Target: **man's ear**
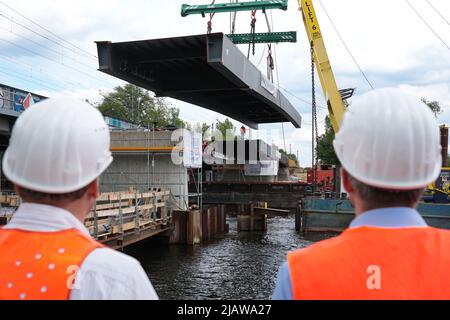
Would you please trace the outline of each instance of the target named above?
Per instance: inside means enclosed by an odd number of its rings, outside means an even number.
[[[20,196],[19,191],[20,193],[20,189],[18,185],[14,184],[14,188],[15,194],[16,194]]]
[[[99,180],[97,177],[97,179],[93,181],[90,185],[88,189],[89,196],[96,199],[97,198],[98,198],[100,190],[99,184]]]
[[[350,182],[349,177],[349,175],[347,171],[342,167],[340,169],[340,173],[343,184],[343,185],[345,189],[349,194],[354,192],[355,191],[353,187]]]

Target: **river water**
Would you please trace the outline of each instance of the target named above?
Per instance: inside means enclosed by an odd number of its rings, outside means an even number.
[[[301,248],[330,235],[316,235],[307,237],[295,231],[294,224],[294,217],[279,217],[268,219],[268,232],[237,232],[237,222],[236,218],[231,217],[226,220],[229,225],[229,233],[221,236],[214,241],[194,247],[181,245],[171,245],[144,243],[127,248],[125,253],[135,257],[141,262],[158,294],[161,299],[190,299],[194,300],[211,299],[269,299],[274,288],[279,267],[286,258],[286,253],[297,248]]]

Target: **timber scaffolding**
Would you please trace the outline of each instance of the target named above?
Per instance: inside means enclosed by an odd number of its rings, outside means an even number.
[[[228,224],[226,223],[227,207],[223,205],[207,206],[201,209],[195,207],[185,211],[173,211],[167,206],[170,195],[169,189],[153,188],[143,193],[132,189],[121,192],[107,192],[100,195],[91,211],[87,214],[84,224],[92,237],[101,243],[114,249],[120,249],[138,242],[154,237],[165,238],[170,244],[181,244],[194,245],[215,239],[218,235],[228,232]],[[6,225],[10,221],[21,202],[20,197],[12,194],[0,194],[1,209],[0,214],[0,225]]]
[[[140,192],[131,189],[126,192],[114,192],[102,193],[97,200],[93,208],[88,214],[85,219],[85,225],[88,229],[92,237],[114,249],[118,249],[159,234],[170,229],[171,214],[167,207],[167,201],[171,191],[159,188],[153,188],[147,192]]]
[[[132,189],[122,192],[112,192],[102,193],[98,198],[93,208],[87,215],[84,223],[93,238],[106,245],[114,249],[119,249],[140,241],[170,230],[171,226],[171,213],[167,206],[167,201],[171,191],[159,188],[153,188],[145,192],[140,192]],[[2,213],[0,213],[0,225],[5,225],[10,221],[21,201],[19,196],[2,194],[0,197],[0,201],[2,208]]]

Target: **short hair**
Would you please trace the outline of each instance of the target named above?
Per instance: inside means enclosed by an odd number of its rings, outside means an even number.
[[[356,179],[347,172],[348,176],[349,182],[366,204],[369,209],[372,209],[386,207],[392,207],[405,206],[410,207],[415,206],[420,199],[425,189],[426,188],[421,188],[410,190],[397,190],[380,188],[368,185]]]
[[[27,202],[40,203],[65,203],[77,200],[81,198],[86,192],[91,184],[91,183],[86,186],[82,188],[72,192],[60,194],[54,194],[35,191],[19,186],[17,186],[19,195],[23,200]]]

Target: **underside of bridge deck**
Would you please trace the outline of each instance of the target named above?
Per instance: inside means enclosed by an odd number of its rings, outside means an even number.
[[[272,82],[267,79],[246,57],[228,37],[221,33],[208,34],[118,43],[104,42],[97,42],[99,61],[99,70],[116,77],[154,92],[158,96],[170,97],[209,109],[231,117],[254,128],[263,123],[290,122],[298,129],[301,125],[301,116],[287,99]]]

